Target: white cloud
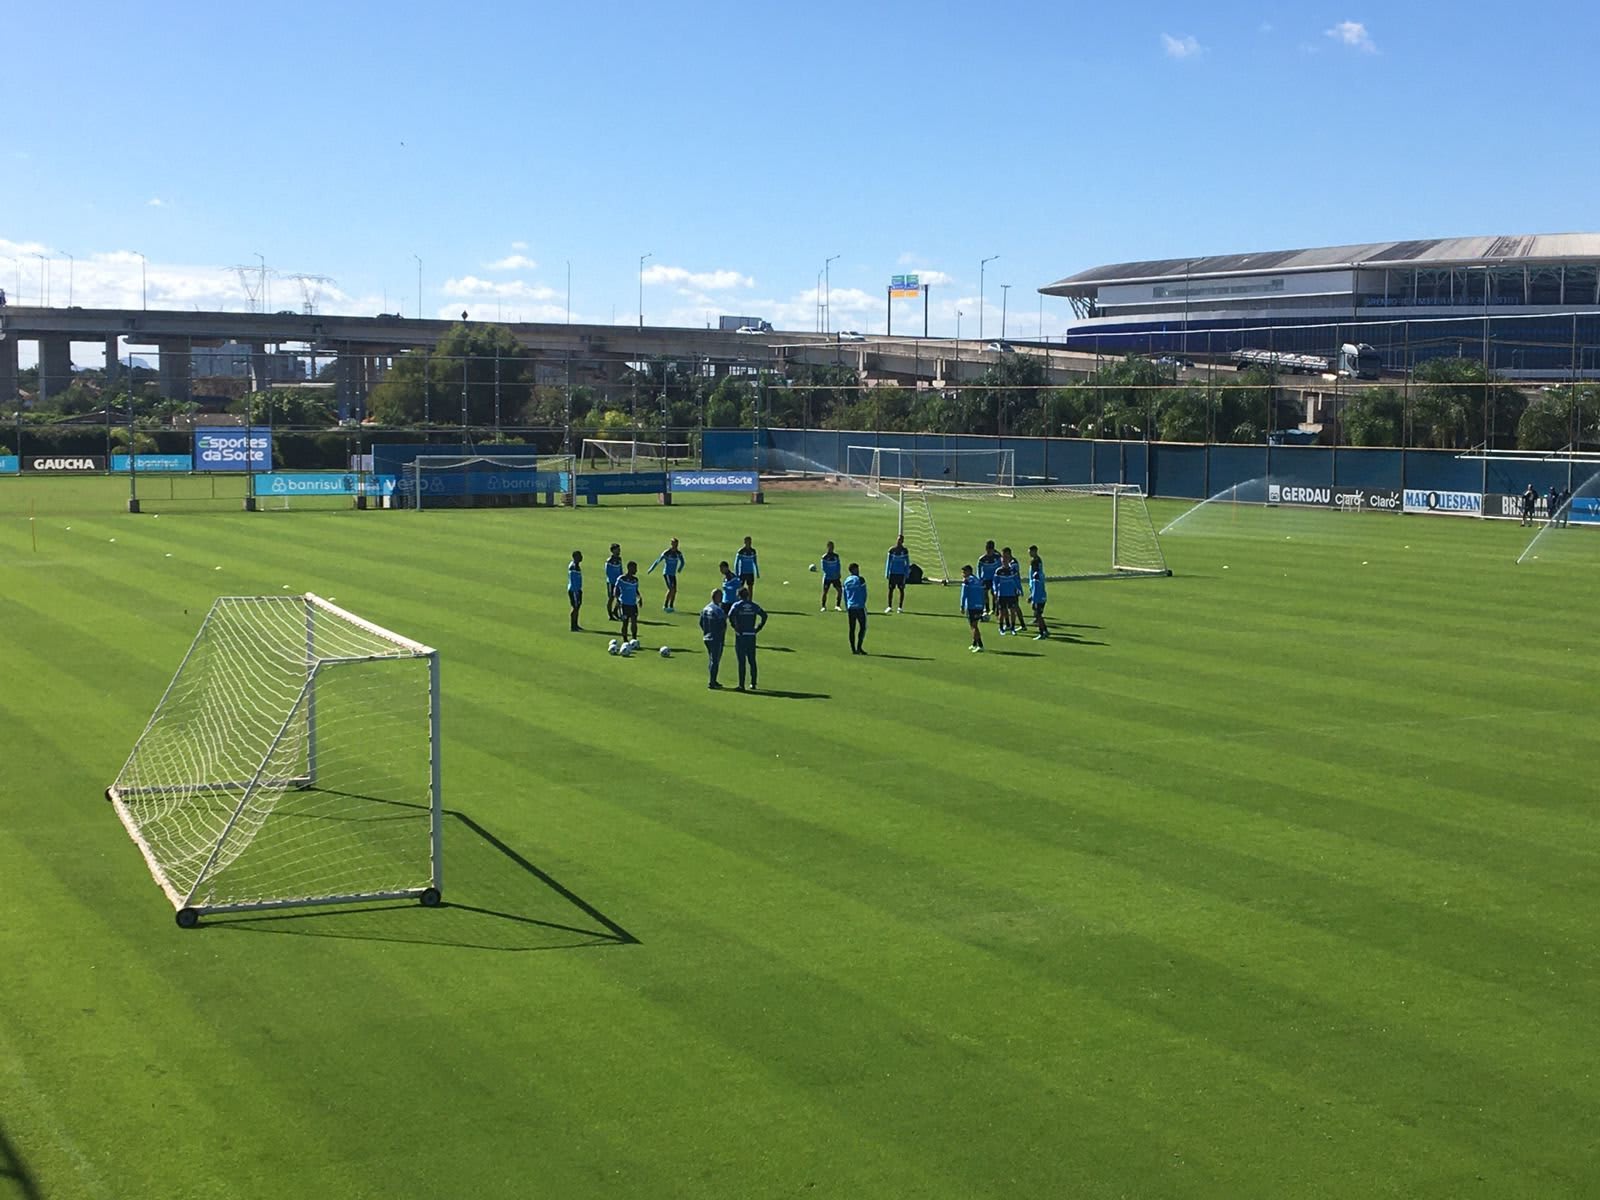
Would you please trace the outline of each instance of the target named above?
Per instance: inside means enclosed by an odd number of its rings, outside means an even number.
[[[906,273],[917,275],[919,284],[938,286],[946,286],[953,282],[953,277],[946,273],[936,269],[920,268]],[[912,266],[916,260],[903,257],[904,261],[899,264],[905,266]]]
[[[515,253],[501,259],[485,264],[485,268],[491,270],[532,270],[537,268],[537,262],[519,253]]]
[[[1348,20],[1339,23],[1325,32],[1326,36],[1347,47],[1369,53],[1375,53],[1377,49],[1363,23]]]
[[[528,242],[519,240],[511,242],[511,248],[515,251],[520,251],[528,249]]]
[[[1176,37],[1166,33],[1161,33],[1161,41],[1165,54],[1171,58],[1181,60],[1197,56],[1203,53],[1203,48],[1194,36],[1188,35]]]
[[[521,280],[495,281],[468,275],[463,277],[447,279],[442,286],[442,290],[451,297],[481,297],[492,300],[504,301],[511,300],[534,302],[555,300],[558,294],[554,289],[541,285],[531,285]]]
[[[719,269],[707,272],[692,272],[684,268],[662,265],[652,265],[645,269],[642,276],[642,282],[649,285],[672,284],[684,289],[699,289],[711,291],[727,290],[738,287],[750,288],[754,286],[754,279],[730,269]]]
[[[146,206],[158,208],[165,206],[166,202],[159,197],[152,197],[146,201]]]

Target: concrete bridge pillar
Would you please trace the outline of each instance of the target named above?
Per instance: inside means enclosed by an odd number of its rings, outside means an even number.
[[[337,404],[339,420],[358,419],[364,414],[366,395],[365,355],[347,348],[339,352],[337,360]]]
[[[163,398],[188,401],[192,396],[192,357],[188,339],[181,340],[158,341],[158,368],[160,393]]]
[[[18,380],[18,357],[17,340],[10,336],[0,337],[0,413],[7,417],[19,408]]]
[[[71,385],[71,341],[66,335],[48,335],[39,338],[39,390],[41,402],[66,390]]]
[[[249,347],[249,365],[252,391],[260,392],[268,390],[272,384],[269,361],[265,342],[250,342]]]
[[[108,389],[118,386],[121,375],[121,365],[119,359],[119,342],[115,334],[105,337],[105,381]]]

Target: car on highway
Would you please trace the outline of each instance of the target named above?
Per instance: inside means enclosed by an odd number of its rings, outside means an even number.
[[[1010,343],[998,340],[990,342],[985,346],[985,350],[990,352],[1015,353],[1015,348]]]
[[[837,332],[836,336],[839,341],[844,342],[863,342],[866,340],[865,335],[857,331],[847,330],[842,330]]]
[[[746,325],[738,328],[735,332],[740,335],[756,335],[764,332],[761,328],[751,325]]]

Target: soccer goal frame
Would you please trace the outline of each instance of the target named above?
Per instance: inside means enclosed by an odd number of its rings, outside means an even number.
[[[592,469],[598,467],[603,459],[608,469],[636,470],[640,461],[664,463],[690,461],[692,448],[689,442],[643,441],[636,439],[610,439],[588,438],[581,442],[580,455],[583,462]]]
[[[869,497],[884,497],[886,492],[923,487],[986,487],[1008,490],[1016,487],[1015,450],[1010,448],[893,447],[852,445],[846,447],[846,476],[863,480]]]
[[[441,903],[443,882],[440,672],[437,650],[366,620],[313,593],[292,596],[222,597],[215,601],[106,796],[175,911],[179,927],[190,928],[203,914],[411,899],[431,908]]]
[[[948,535],[959,529],[961,544],[981,545],[975,534],[1008,526],[1019,531],[1013,542],[1018,559],[1026,566],[1026,544],[1041,544],[1046,581],[1165,577],[1171,575],[1141,487],[1130,484],[1054,484],[1017,487],[983,486],[902,488],[897,499],[897,533],[905,539],[927,582],[946,584],[960,581],[959,560],[952,562],[945,549]]]
[[[528,472],[532,485],[524,488],[520,479],[514,487],[497,486],[480,492],[469,490],[451,494],[452,498],[493,497],[524,495],[536,497],[540,494],[570,496],[574,485],[576,466],[575,456],[568,454],[524,455],[467,453],[460,455],[418,455],[405,466],[409,494],[413,508],[419,512],[427,506],[427,489],[423,484],[426,472],[459,470],[470,474],[476,468],[485,468],[491,477],[495,471]]]

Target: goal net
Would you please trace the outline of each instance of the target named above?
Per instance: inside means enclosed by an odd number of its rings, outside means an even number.
[[[416,509],[447,507],[487,507],[555,503],[558,496],[564,500],[571,494],[575,459],[572,455],[509,455],[468,454],[462,455],[417,455],[406,468],[401,491]]]
[[[682,463],[690,460],[691,450],[690,443],[607,439],[584,439],[580,447],[583,462],[588,468],[632,471],[641,466],[657,466],[664,463]]]
[[[107,796],[186,928],[204,913],[406,898],[437,905],[441,886],[438,652],[362,619],[309,592],[299,596],[227,597],[217,599]]]
[[[897,448],[873,446],[847,446],[846,451],[846,475],[864,481],[868,495],[876,497],[905,488],[982,486],[1006,491],[1016,486],[1014,449]]]
[[[1000,549],[1008,545],[1026,570],[1029,545],[1038,545],[1047,580],[1158,576],[1170,575],[1141,488],[1127,483],[1009,487],[925,487],[903,489],[899,499],[899,531],[929,583],[959,581],[963,564],[975,566],[990,539]]]

